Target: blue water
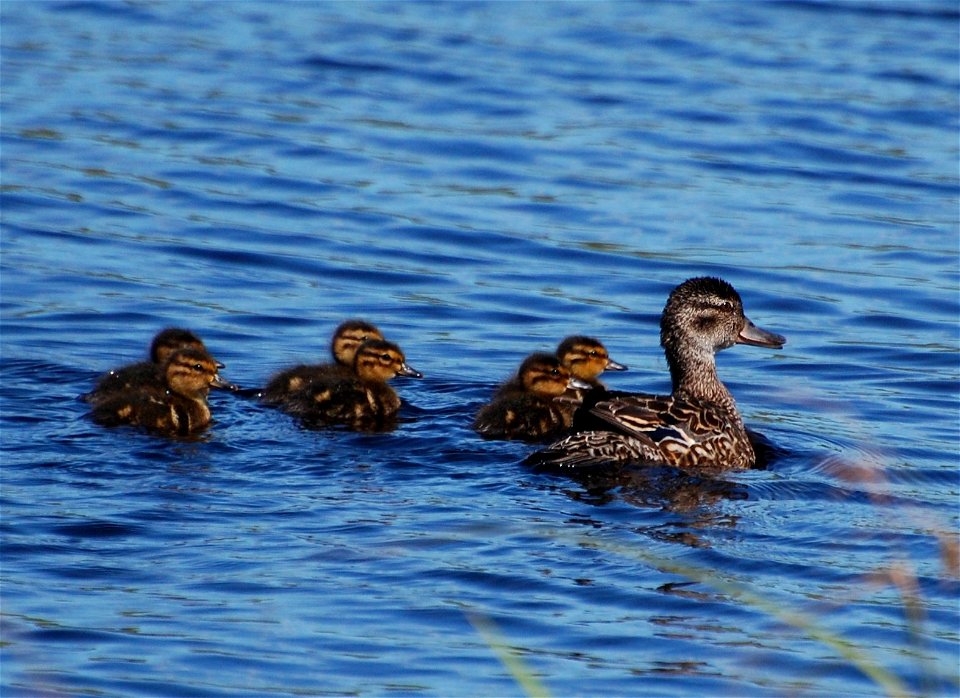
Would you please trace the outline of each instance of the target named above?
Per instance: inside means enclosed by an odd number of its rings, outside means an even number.
[[[800,696],[956,695],[960,619],[957,572],[960,315],[958,168],[960,10],[953,0],[773,2],[505,3],[3,2],[2,11],[2,385],[2,634],[0,684],[4,696],[453,696],[512,695]],[[525,469],[526,444],[481,441],[468,428],[475,411],[528,352],[553,348],[568,333],[595,334],[630,371],[606,378],[618,390],[669,391],[656,322],[669,289],[687,277],[718,274],[738,287],[751,319],[789,339],[780,353],[740,346],[720,354],[720,371],[750,424],[778,449],[767,468],[709,478],[655,470],[614,481],[582,482]],[[256,387],[281,366],[325,359],[330,333],[341,320],[358,315],[377,324],[426,378],[395,384],[405,403],[400,427],[386,435],[304,430],[283,415],[222,392],[210,400],[216,423],[200,440],[174,441],[91,423],[78,396],[109,368],[141,359],[154,332],[172,324],[198,331],[233,382]]]

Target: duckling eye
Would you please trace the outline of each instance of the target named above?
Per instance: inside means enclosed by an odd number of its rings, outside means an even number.
[[[380,357],[383,361],[391,361],[392,357],[387,353],[383,353]]]
[[[198,371],[202,371],[203,368],[201,364],[199,363],[198,363],[193,366],[194,371],[195,370]]]

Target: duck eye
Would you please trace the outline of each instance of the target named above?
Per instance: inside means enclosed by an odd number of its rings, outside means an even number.
[[[391,361],[392,357],[387,353],[383,353],[380,358],[385,361]]]
[[[203,368],[201,364],[199,363],[198,363],[193,366],[194,370],[201,371]]]
[[[697,317],[695,323],[699,329],[704,329],[713,325],[718,321],[718,317],[717,313],[708,310]]]

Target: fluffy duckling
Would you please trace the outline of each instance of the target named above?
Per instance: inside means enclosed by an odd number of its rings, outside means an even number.
[[[516,375],[498,389],[492,400],[479,411],[473,423],[473,429],[487,438],[535,440],[555,437],[570,428],[572,420],[572,410],[565,409],[562,402],[567,399],[563,396],[568,389],[588,389],[590,385],[573,376],[554,354],[538,352],[527,357],[522,363]]]
[[[701,277],[686,280],[672,291],[661,316],[661,338],[672,380],[672,394],[665,396],[623,392],[591,393],[577,416],[577,432],[532,455],[527,462],[531,464],[559,468],[638,463],[694,467],[702,466],[748,468],[755,464],[756,456],[734,399],[717,375],[716,353],[737,344],[743,344],[778,349],[786,342],[784,337],[757,327],[744,314],[741,297],[729,283],[717,278]]]
[[[606,388],[598,378],[605,370],[620,371],[628,370],[626,366],[611,359],[604,345],[598,339],[580,335],[566,337],[557,347],[556,354],[560,361],[570,372],[574,376],[594,388]],[[566,396],[581,402],[585,391],[575,389],[568,389]]]
[[[218,374],[219,364],[205,351],[195,348],[173,350],[162,367],[163,384],[159,385],[149,382],[129,386],[111,393],[97,402],[90,413],[95,422],[105,426],[136,425],[158,434],[185,436],[201,430],[211,422],[211,413],[206,401],[210,387],[230,387]]]
[[[99,378],[93,390],[82,397],[87,401],[95,403],[109,396],[113,393],[137,388],[143,386],[164,387],[164,375],[160,369],[173,353],[179,349],[190,348],[206,352],[206,348],[200,338],[191,331],[180,328],[166,328],[155,335],[150,346],[149,360],[134,363],[112,370]]]
[[[312,380],[324,377],[349,377],[353,375],[354,358],[360,345],[369,340],[384,340],[383,335],[377,327],[365,321],[353,319],[341,323],[333,333],[330,350],[334,361],[330,363],[318,364],[303,364],[284,369],[273,376],[262,392],[262,399],[269,404],[282,404],[298,393]]]
[[[396,344],[379,339],[365,341],[356,349],[353,361],[352,374],[346,375],[339,370],[314,375],[298,392],[288,396],[281,405],[283,410],[299,417],[309,426],[343,424],[357,430],[380,430],[388,427],[399,411],[401,400],[387,382],[397,376],[422,378],[422,374],[406,364],[404,354]]]

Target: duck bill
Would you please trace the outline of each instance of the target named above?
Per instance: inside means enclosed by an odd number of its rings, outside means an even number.
[[[737,338],[736,343],[775,349],[781,349],[786,342],[786,338],[781,335],[767,331],[757,326],[747,318]]]
[[[422,378],[423,374],[410,367],[405,363],[403,363],[397,373],[398,376],[401,376],[415,378]]]
[[[210,386],[214,388],[236,391],[241,388],[237,385],[222,379],[217,373],[211,381]]]
[[[593,388],[593,385],[586,381],[582,379],[575,377],[571,377],[567,384],[567,388],[572,389],[589,390]]]
[[[604,370],[617,371],[624,371],[629,368],[625,365],[621,364],[609,358]]]

